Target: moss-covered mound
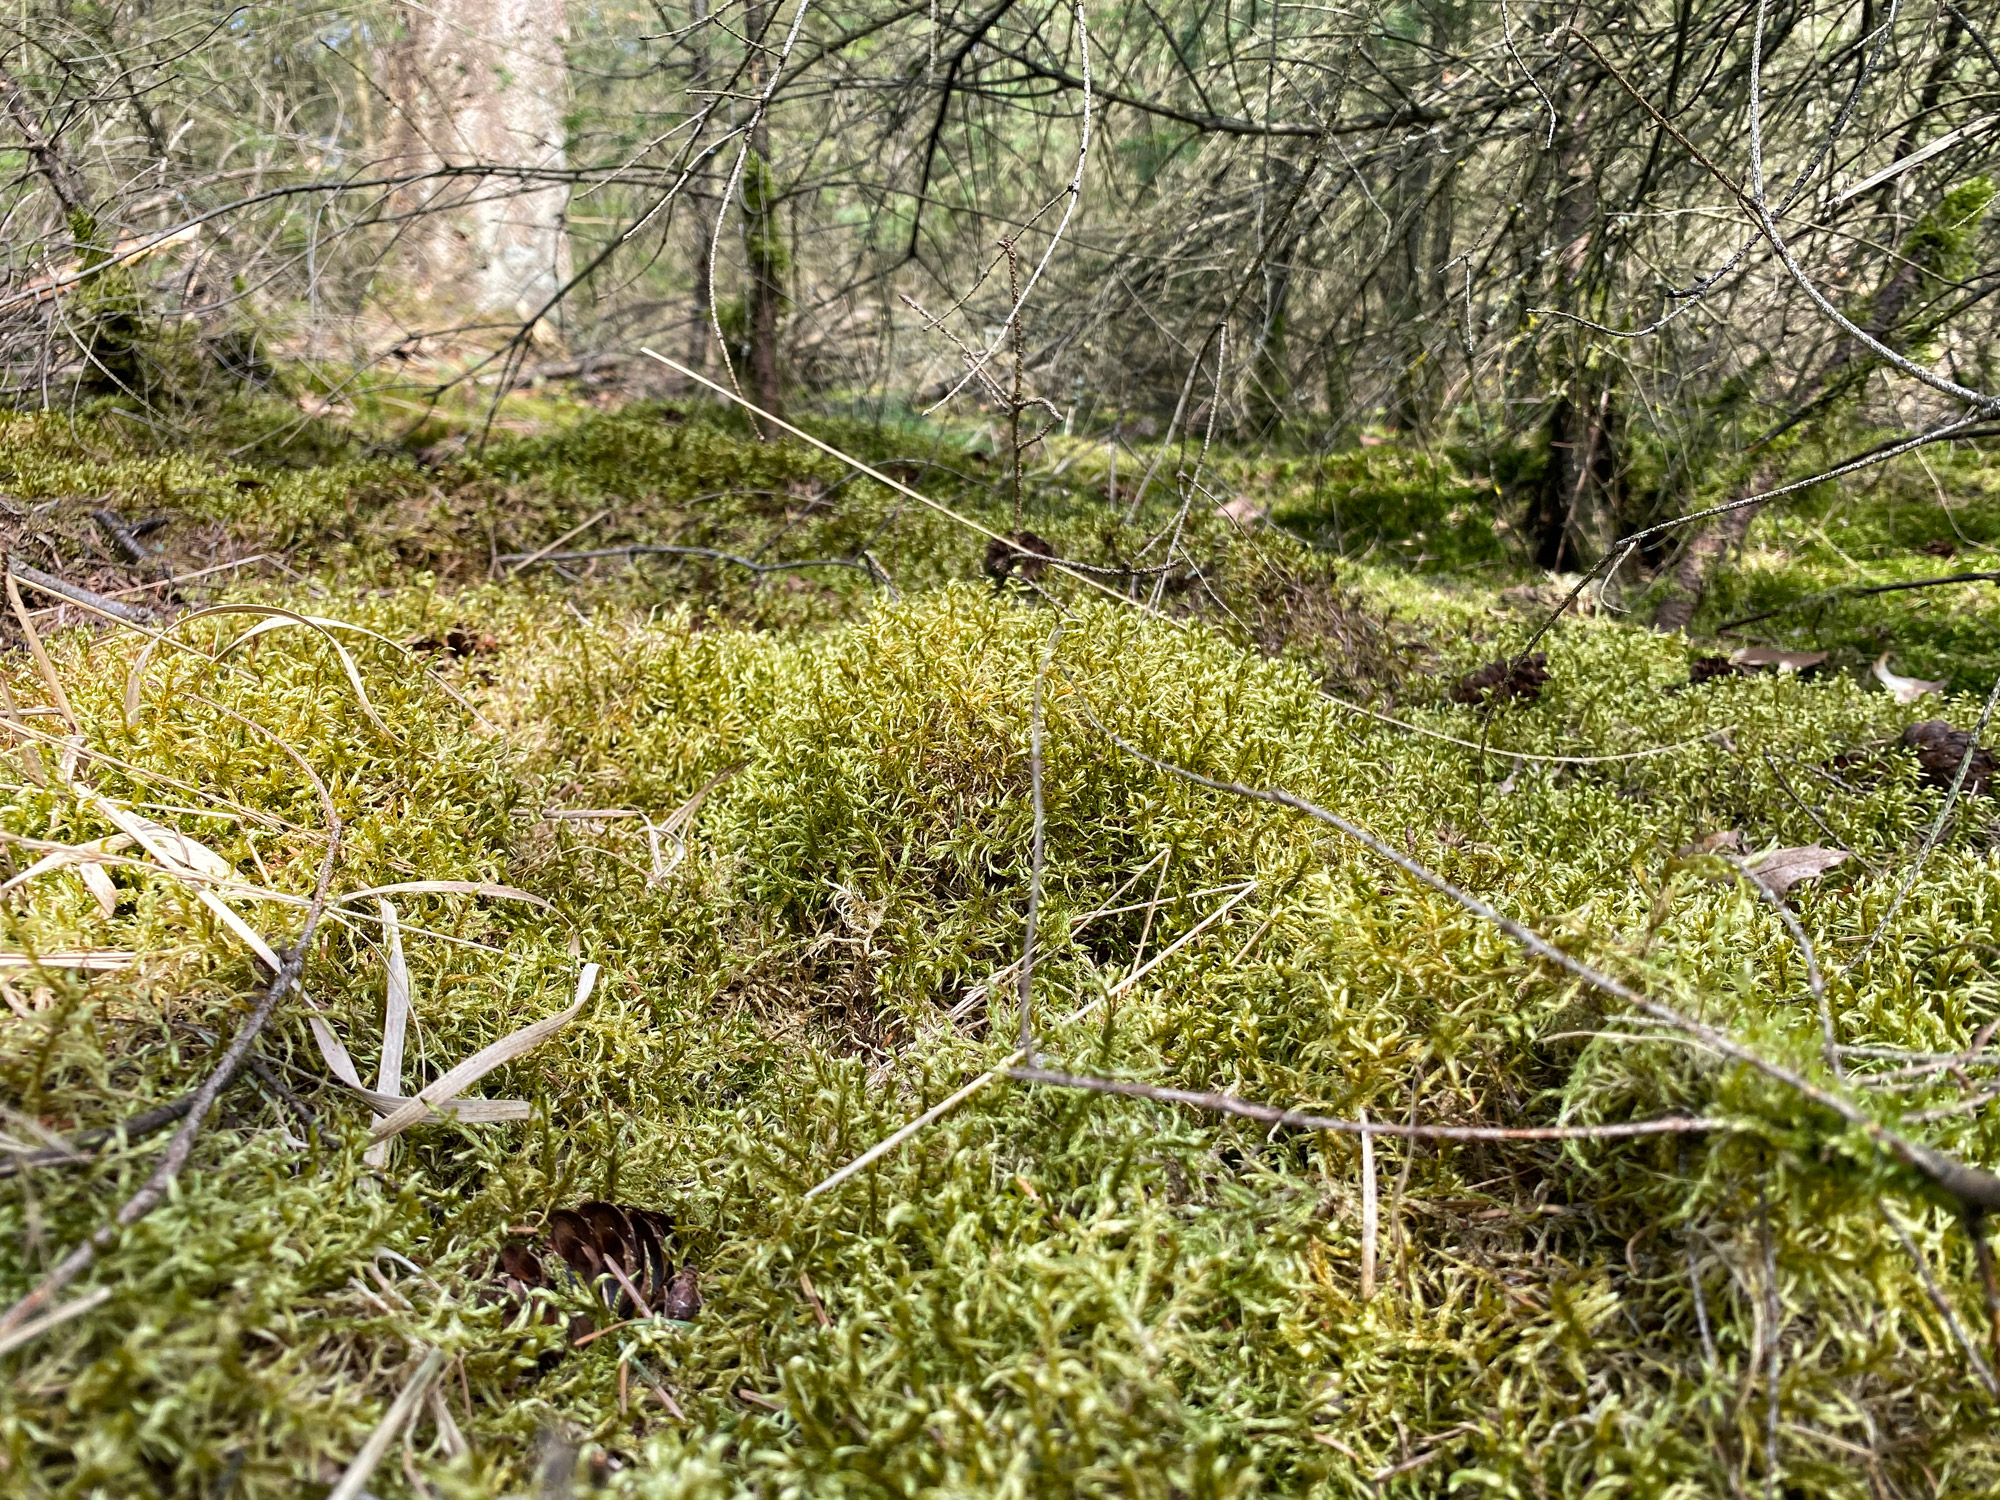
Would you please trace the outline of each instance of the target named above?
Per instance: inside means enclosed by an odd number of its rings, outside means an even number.
[[[1906,708],[1856,677],[1728,676],[1689,686],[1690,646],[1599,617],[1560,625],[1540,697],[1485,713],[1445,693],[1457,673],[1521,642],[1519,619],[1379,573],[1344,595],[1290,542],[1215,538],[1220,608],[1188,589],[1151,614],[1051,582],[1049,598],[980,581],[973,540],[890,528],[871,543],[900,587],[844,570],[822,616],[761,612],[786,586],[718,572],[737,604],[698,609],[654,578],[583,589],[542,573],[396,585],[355,485],[356,551],[314,561],[332,593],[272,583],[236,593],[375,633],[289,623],[221,653],[272,615],[187,619],[163,643],[42,618],[54,685],[24,651],[4,664],[17,712],[0,772],[0,837],[16,877],[0,913],[0,1083],[12,1169],[0,1192],[0,1289],[11,1303],[151,1173],[172,1130],[92,1138],[192,1089],[266,982],[237,920],[285,947],[340,817],[335,898],[393,885],[412,998],[405,1092],[568,1003],[584,963],[603,973],[581,1016],[466,1091],[529,1104],[525,1120],[421,1122],[367,1162],[372,1110],[331,1078],[312,1019],[377,1080],[392,944],[375,896],[334,905],[288,998],[162,1206],[119,1234],[64,1299],[99,1299],[5,1354],[0,1487],[17,1494],[297,1495],[333,1485],[421,1370],[435,1377],[364,1483],[377,1496],[609,1491],[634,1495],[1989,1494],[2000,1481],[1976,1244],[1945,1202],[1797,1094],[1621,1010],[1322,822],[1168,776],[1112,740],[1211,777],[1310,797],[1586,958],[1972,1163],[2000,1159],[1989,1103],[2000,903],[1990,798],[1969,797],[1920,868],[1916,854],[1943,795],[1897,738],[1914,717],[1978,718],[1971,697]],[[1046,1065],[1376,1122],[1517,1127],[1710,1116],[1705,1132],[1623,1141],[1371,1141],[995,1077],[864,1170],[810,1198],[807,1190],[1012,1055],[1034,828],[1031,702],[1043,691],[1045,854],[1031,1004]],[[702,1295],[692,1318],[643,1317],[615,1282],[506,1288],[495,1256],[589,1199],[659,1210]],[[1823,970],[1844,1080],[1829,1070],[1801,943],[1708,837],[1732,829],[1747,848],[1838,845],[1849,858],[1786,896]],[[533,549],[600,508],[602,453],[556,440],[517,480],[547,498],[550,472],[595,476],[472,556]],[[243,488],[211,466],[158,481],[216,498],[216,524],[279,527],[286,475]],[[647,527],[701,495],[656,432],[625,477],[652,487]],[[1049,497],[1034,524],[1085,556],[1096,522]],[[798,525],[851,527],[861,542],[895,507],[889,491]],[[173,869],[129,829],[135,816],[200,844]],[[1330,700],[1326,679],[1370,684],[1403,728]],[[1318,620],[1306,640],[1259,634],[1278,614]],[[762,478],[829,476],[789,449]],[[324,497],[299,510],[299,537],[329,534]]]

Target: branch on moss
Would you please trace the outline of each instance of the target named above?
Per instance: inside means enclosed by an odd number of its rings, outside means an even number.
[[[199,1133],[218,1098],[247,1063],[258,1038],[282,999],[296,984],[329,901],[345,828],[329,790],[299,753],[280,737],[262,730],[303,769],[320,798],[327,823],[326,846],[299,938],[278,964],[272,979],[206,1078],[191,1095],[184,1119],[146,1182],[120,1207],[115,1216],[69,1253],[35,1287],[0,1316],[0,1336],[18,1328],[44,1310],[128,1228],[162,1202],[191,1155]]]
[[[1723,1031],[1648,996],[1562,950],[1532,930],[1455,885],[1353,822],[1292,793],[1212,778],[1146,754],[1103,725],[1080,701],[1083,717],[1129,755],[1165,773],[1217,791],[1289,808],[1332,826],[1471,913],[1496,926],[1528,952],[1654,1020],[1699,1041],[1729,1060],[1744,1064],[1865,1136],[1877,1149],[1956,1201],[1963,1211],[1983,1213],[2000,1207],[2000,1176],[1968,1164],[1882,1124],[1852,1100],[1765,1056]]]
[[[1730,620],[1717,627],[1717,634],[1726,633],[1741,626],[1845,599],[1967,583],[1984,582],[2000,584],[2000,571],[1974,571],[1918,580],[1870,586],[1842,586],[1768,610]]]
[[[1018,1081],[1180,1104],[1273,1125],[1361,1136],[1387,1136],[1425,1140],[1488,1141],[1551,1141],[1623,1139],[1668,1134],[1687,1134],[1743,1128],[1740,1123],[1726,1118],[1679,1116],[1591,1125],[1518,1127],[1429,1125],[1341,1119],[1259,1103],[1222,1093],[1190,1091],[1033,1067],[1012,1067],[1007,1074]]]

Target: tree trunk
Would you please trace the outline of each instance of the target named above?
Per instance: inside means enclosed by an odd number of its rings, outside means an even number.
[[[687,198],[694,227],[693,284],[686,362],[688,369],[706,374],[713,314],[711,266],[716,228],[712,196],[707,190],[707,170],[701,167],[689,184]],[[697,110],[706,102],[704,92],[709,87],[708,0],[691,0],[689,42],[692,54],[689,85],[691,107]],[[698,393],[690,385],[690,394]]]
[[[1673,571],[1669,592],[1655,610],[1651,626],[1664,634],[1687,629],[1723,559],[1741,545],[1752,521],[1762,505],[1743,506],[1715,518],[1689,542]],[[1769,477],[1761,471],[1753,480],[1753,493],[1769,486]]]
[[[778,218],[775,187],[771,170],[768,121],[760,115],[750,132],[743,188],[747,269],[749,278],[748,319],[750,370],[754,400],[767,411],[782,416],[782,393],[778,347],[778,317],[784,295],[783,282],[787,259]],[[762,0],[750,0],[745,9],[745,32],[754,44],[749,72],[750,93],[760,97],[765,86],[762,40],[769,14]]]
[[[411,185],[398,194],[397,212],[422,215],[406,234],[404,270],[415,312],[452,315],[464,323],[540,317],[571,271],[565,229],[568,185],[506,175],[507,170],[560,171],[565,165],[563,118],[568,96],[564,42],[565,0],[410,0],[397,6],[403,29],[390,57],[392,170],[401,174],[440,173]],[[452,168],[501,168],[497,175],[446,175]]]

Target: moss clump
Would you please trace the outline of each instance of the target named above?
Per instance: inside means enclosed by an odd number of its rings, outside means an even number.
[[[1483,926],[1315,823],[1160,776],[1098,734],[1092,714],[1147,751],[1213,775],[1293,789],[1356,819],[1494,903],[1810,1073],[1822,1068],[1798,950],[1777,916],[1720,863],[1678,851],[1725,827],[1759,848],[1839,837],[1856,859],[1793,894],[1847,1042],[1928,1053],[1963,1048],[2000,1010],[1988,960],[2000,937],[1991,801],[1969,801],[1882,943],[1841,969],[1884,912],[1938,799],[1894,740],[1912,716],[1977,717],[1970,697],[1911,711],[1849,677],[1740,679],[1686,689],[1688,645],[1598,618],[1560,627],[1543,696],[1483,720],[1443,687],[1521,635],[1482,593],[1362,570],[1324,633],[1248,649],[1254,625],[1185,597],[1181,621],[1072,596],[1047,701],[1045,908],[1035,996],[1047,1056],[1082,1069],[1376,1119],[1514,1125],[1710,1111],[1745,1127],[1672,1143],[1376,1146],[1378,1289],[1360,1295],[1362,1173],[1356,1144],[1147,1103],[992,1084],[843,1188],[806,1200],[804,1190],[1007,1055],[1029,861],[1028,702],[1056,611],[967,578],[977,550],[907,514],[880,541],[903,597],[847,581],[822,596],[626,581],[391,584],[389,511],[475,486],[385,458],[342,543],[330,469],[247,489],[196,458],[120,472],[253,528],[293,513],[333,593],[267,583],[249,591],[408,641],[452,623],[492,648],[434,661],[347,636],[387,736],[369,722],[328,645],[303,629],[269,633],[227,661],[156,650],[131,728],[121,704],[137,640],[64,628],[48,641],[85,736],[76,780],[201,839],[253,886],[297,897],[325,849],[317,796],[283,745],[311,763],[346,821],[338,890],[420,880],[504,881],[552,905],[436,893],[399,897],[416,999],[411,1071],[419,1081],[566,1001],[580,960],[606,966],[585,1016],[475,1090],[533,1102],[524,1124],[419,1126],[379,1172],[363,1165],[368,1110],[332,1086],[295,1004],[203,1139],[174,1199],[118,1240],[89,1278],[110,1300],[10,1355],[0,1454],[13,1492],[292,1495],[341,1471],[429,1347],[451,1356],[443,1388],[470,1452],[452,1458],[429,1410],[368,1485],[379,1496],[523,1494],[557,1442],[620,1494],[1543,1494],[1911,1491],[1928,1471],[1982,1494],[2000,1481],[1992,1413],[1880,1207],[1907,1224],[1963,1326],[1981,1325],[1977,1276],[1963,1231],[1867,1150],[1767,1083],[1636,1028]],[[10,1134],[87,1132],[189,1088],[258,981],[249,953],[180,883],[118,864],[109,915],[71,869],[36,877],[0,908],[0,948],[138,954],[123,971],[9,967],[0,1061]],[[508,1229],[593,1196],[666,1210],[707,1299],[692,1323],[637,1322],[564,1354],[562,1332],[495,1299],[490,1263]],[[159,1136],[0,1185],[0,1290],[17,1297],[148,1171]],[[755,490],[826,477],[816,458],[637,419],[608,425],[647,525],[689,513],[710,464]],[[583,431],[466,466],[533,511],[495,510],[537,545],[588,515],[619,470]],[[328,925],[303,982],[368,1077],[378,1062],[384,987],[381,930],[367,901]],[[0,830],[14,864],[115,831],[88,802],[0,760]],[[1977,1162],[2000,1153],[1991,1116],[1939,1072],[1870,1095],[1886,1119]],[[1365,624],[1407,720],[1493,755],[1343,711],[1318,684]],[[1197,533],[1237,603],[1313,575],[1301,551]],[[646,830],[722,771],[682,861],[656,865]],[[850,484],[852,511],[797,519],[818,544],[895,512]],[[1080,499],[1045,498],[1049,531],[1083,547],[1095,522]],[[1113,1000],[1112,987],[1241,892],[1230,912]],[[296,908],[239,899],[244,918],[281,937]],[[249,627],[227,616],[181,627],[206,651]],[[6,663],[17,702],[50,706],[30,663]],[[1511,754],[1610,755],[1675,745],[1639,760],[1516,763]]]

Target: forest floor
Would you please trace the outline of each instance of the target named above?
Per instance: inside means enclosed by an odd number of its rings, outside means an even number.
[[[1643,595],[1594,601],[1543,636],[1547,681],[1497,704],[1458,701],[1463,676],[1525,647],[1553,585],[1516,564],[1489,478],[1388,443],[1321,460],[1223,453],[1183,527],[1189,568],[1155,573],[1178,505],[1168,485],[1128,525],[1099,447],[1056,447],[1025,486],[1023,523],[1070,559],[1138,570],[1140,601],[1049,569],[993,582],[985,536],[826,455],[700,412],[548,408],[476,457],[367,448],[328,429],[280,462],[162,438],[116,418],[0,418],[0,521],[13,559],[99,593],[170,605],[135,629],[25,587],[3,663],[13,746],[1,757],[0,1283],[10,1304],[116,1213],[176,1133],[119,1127],[193,1090],[269,981],[252,943],[291,944],[331,851],[331,900],[303,968],[162,1204],[111,1240],[32,1338],[1,1335],[0,1488],[22,1495],[470,1495],[1311,1495],[1980,1496],[2000,1489],[1982,1226],[1799,1092],[1530,956],[1491,922],[1320,818],[1176,776],[1158,763],[1307,799],[1590,963],[1964,1162],[1999,1163],[2000,816],[1978,775],[1927,848],[1948,793],[1901,735],[1919,719],[1974,727],[2000,662],[1992,584],[1832,598],[1829,589],[1987,569],[2000,545],[2000,472],[1967,455],[1769,513],[1687,638],[1649,632]],[[1044,821],[1030,1005],[1041,1067],[1381,1124],[1516,1129],[1695,1117],[1703,1129],[1617,1140],[1366,1138],[1016,1078],[1020,961],[1034,872],[1038,780]],[[845,422],[816,432],[994,532],[1012,528],[994,457],[959,433]],[[377,1112],[335,1069],[402,1096],[546,1019],[460,1093],[499,1104],[370,1143]],[[1830,653],[1808,673],[1690,668],[1748,643]],[[1731,857],[1815,847],[1845,855],[1784,890]],[[95,511],[165,522],[124,558]],[[861,1170],[823,1187],[864,1152],[950,1098],[959,1101]],[[1892,671],[1946,687],[1903,703],[1868,671],[1885,651]],[[383,1078],[384,1029],[408,989],[406,1060]],[[1717,624],[1786,607],[1718,644]]]

